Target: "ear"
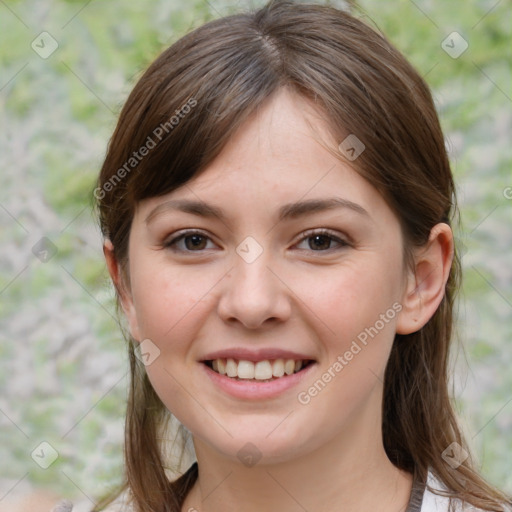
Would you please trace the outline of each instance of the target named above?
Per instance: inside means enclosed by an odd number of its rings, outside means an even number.
[[[396,329],[397,334],[410,334],[419,330],[427,323],[434,314],[443,298],[453,259],[454,251],[453,233],[447,223],[439,223],[432,228],[427,244],[423,247],[416,249],[414,256],[414,268],[409,271],[402,299],[402,309],[398,317]]]
[[[120,265],[114,254],[114,247],[112,243],[109,239],[105,239],[103,246],[103,250],[108,271],[112,280],[121,304],[124,314],[127,319],[132,337],[137,341],[140,341],[140,333],[130,288],[125,282],[121,270]]]

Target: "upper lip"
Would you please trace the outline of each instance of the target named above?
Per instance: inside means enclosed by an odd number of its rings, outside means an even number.
[[[258,350],[242,348],[240,347],[220,350],[212,352],[201,358],[201,361],[208,361],[218,359],[226,359],[230,358],[238,360],[245,360],[255,362],[265,360],[285,359],[302,360],[315,360],[311,356],[301,353],[275,348],[263,348]]]

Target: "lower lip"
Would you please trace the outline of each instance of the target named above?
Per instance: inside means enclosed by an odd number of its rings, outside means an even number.
[[[203,363],[200,363],[207,375],[215,385],[228,394],[234,397],[244,399],[265,399],[275,397],[299,384],[315,367],[318,363],[310,363],[307,367],[300,371],[291,375],[284,376],[268,382],[259,382],[256,380],[237,380],[218,373],[213,370]]]

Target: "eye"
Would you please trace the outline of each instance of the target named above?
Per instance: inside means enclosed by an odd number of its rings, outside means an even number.
[[[164,247],[177,252],[202,252],[206,249],[210,249],[213,247],[207,247],[208,241],[211,241],[210,237],[199,231],[190,230],[182,232],[164,243]],[[348,242],[340,238],[329,231],[324,229],[310,230],[302,233],[299,245],[305,241],[310,241],[307,248],[316,252],[326,252],[330,250],[336,250],[336,247],[331,247],[333,241],[338,245],[338,249],[349,246]]]
[[[338,244],[338,249],[341,248],[346,247],[350,245],[347,241],[341,239],[333,234],[329,231],[324,229],[317,230],[312,230],[301,233],[301,241],[305,241],[309,240],[308,247],[312,250],[316,252],[326,252],[327,250],[336,249],[331,247],[332,240]]]
[[[177,251],[190,252],[200,252],[206,248],[207,240],[210,240],[208,236],[201,232],[197,231],[185,231],[164,243],[164,247]],[[179,246],[180,242],[184,242],[184,245]]]

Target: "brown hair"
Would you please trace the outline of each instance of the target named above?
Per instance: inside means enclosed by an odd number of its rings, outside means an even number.
[[[135,206],[140,200],[169,193],[195,176],[209,165],[244,121],[281,87],[287,87],[314,102],[324,113],[334,136],[341,142],[350,132],[363,142],[366,149],[351,165],[381,192],[400,220],[408,249],[425,244],[434,225],[440,222],[453,223],[457,214],[454,185],[443,136],[428,86],[402,55],[387,39],[349,13],[327,6],[298,4],[288,1],[272,1],[259,10],[214,20],[192,31],[163,52],[147,69],[126,101],[110,143],[95,192],[102,232],[113,243],[115,257],[126,272],[128,240]],[[429,469],[448,487],[448,494],[489,511],[502,511],[506,496],[485,482],[467,459],[455,470],[442,459],[442,452],[455,441],[468,451],[451,405],[448,390],[448,363],[450,342],[452,338],[454,299],[460,284],[460,263],[456,253],[443,300],[430,321],[416,333],[396,336],[385,374],[382,433],[386,453],[394,465],[425,481]],[[172,482],[166,477],[164,454],[158,438],[170,415],[152,388],[142,364],[135,356],[133,339],[129,343],[131,382],[126,422],[125,453],[126,483],[138,511],[178,511],[197,476],[197,468]],[[134,156],[143,146],[152,148],[142,159]]]

